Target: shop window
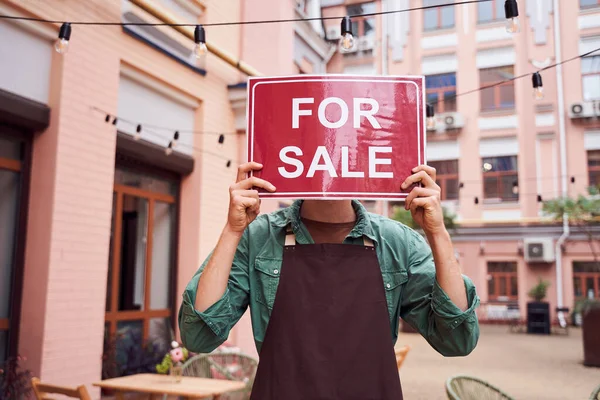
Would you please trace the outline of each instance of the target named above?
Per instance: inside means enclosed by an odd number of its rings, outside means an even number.
[[[585,101],[600,99],[600,55],[595,56],[584,57],[581,61],[582,86],[583,90],[583,96]]]
[[[518,289],[517,266],[517,262],[487,262],[488,282],[488,298],[490,302],[499,301],[497,302],[513,301],[518,299]]]
[[[600,299],[600,264],[595,262],[579,262],[575,261],[573,264],[573,279],[574,295],[576,299],[591,298],[596,299]]]
[[[587,151],[588,178],[589,186],[600,187],[600,150]]]

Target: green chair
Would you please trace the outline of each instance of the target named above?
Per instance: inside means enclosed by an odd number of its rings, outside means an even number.
[[[249,398],[258,364],[257,360],[247,355],[241,353],[219,352],[208,354],[200,354],[193,357],[186,362],[183,367],[183,375],[216,379],[222,379],[245,382],[246,386],[243,391],[221,395],[220,400],[244,400]]]
[[[590,400],[600,400],[600,385],[595,388],[595,389],[592,393],[589,399]]]
[[[478,378],[463,375],[449,378],[446,382],[446,392],[449,400],[513,400],[515,399],[492,385]]]

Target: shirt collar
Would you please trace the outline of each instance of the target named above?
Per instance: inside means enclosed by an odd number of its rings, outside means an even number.
[[[357,216],[356,224],[348,236],[356,238],[359,237],[366,236],[373,240],[375,240],[371,226],[369,214],[363,205],[358,200],[352,200],[352,205]],[[300,211],[303,200],[295,200],[285,211],[285,217],[277,225],[281,227],[291,225],[293,231],[297,233],[302,230],[300,229],[301,223]]]

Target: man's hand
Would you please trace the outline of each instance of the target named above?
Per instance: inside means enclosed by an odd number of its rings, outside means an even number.
[[[274,192],[276,188],[270,183],[264,180],[254,177],[247,178],[246,174],[251,171],[256,171],[262,169],[262,165],[255,162],[250,162],[239,165],[236,182],[229,187],[230,199],[227,227],[230,231],[241,234],[245,229],[260,213],[260,201],[258,191],[253,189],[253,187],[262,188],[271,192]]]
[[[422,187],[416,187],[410,192],[405,201],[405,209],[410,210],[412,217],[419,226],[424,230],[425,234],[429,236],[445,232],[445,228],[443,218],[443,211],[441,205],[441,188],[435,183],[436,176],[436,172],[435,168],[424,165],[420,165],[412,170],[413,174],[406,179],[401,186],[403,190],[416,183],[421,183]]]

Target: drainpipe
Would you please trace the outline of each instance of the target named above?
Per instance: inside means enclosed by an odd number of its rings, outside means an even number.
[[[388,16],[385,14],[381,15],[382,21],[381,25],[382,31],[382,36],[381,47],[382,51],[381,64],[381,75],[388,75],[388,49],[387,18]],[[389,217],[389,204],[388,200],[383,200],[383,217]],[[381,11],[385,13],[387,10],[387,0],[381,0]]]
[[[162,22],[170,24],[180,24],[185,23],[164,8],[150,0],[129,0],[134,4]],[[249,76],[261,76],[262,74],[254,68],[241,60],[235,58],[233,55],[219,47],[207,41],[206,45],[209,51],[235,68]],[[194,27],[190,26],[172,26],[172,28],[192,40],[194,40]]]
[[[561,190],[563,198],[567,196],[567,161],[566,138],[565,111],[563,77],[562,57],[560,27],[560,9],[558,0],[553,0],[554,35],[555,53],[557,66],[556,71],[558,106],[559,130],[561,173]],[[562,247],[570,233],[569,221],[568,217],[565,213],[563,216],[563,232],[556,243],[555,249],[556,263],[557,307],[561,308],[564,306],[562,260]],[[558,312],[558,319],[561,324],[565,323],[565,318],[562,312]]]

